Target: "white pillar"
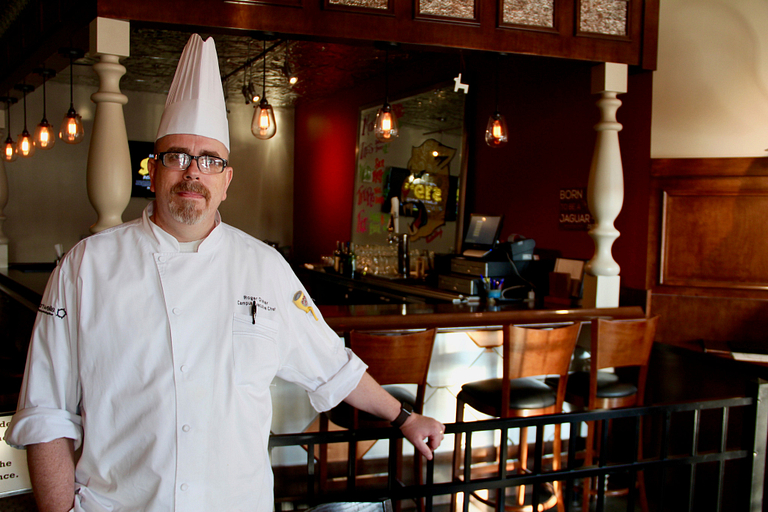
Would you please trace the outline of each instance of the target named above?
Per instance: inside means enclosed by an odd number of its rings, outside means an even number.
[[[9,240],[3,230],[3,225],[6,217],[3,211],[7,203],[9,197],[7,177],[5,169],[4,160],[0,157],[0,268],[7,268],[9,263],[9,254],[8,256]],[[5,118],[4,114],[0,120],[0,135],[5,127]],[[0,140],[3,140],[0,136]]]
[[[620,268],[612,255],[612,245],[620,233],[614,226],[614,222],[621,210],[624,195],[623,172],[618,134],[622,126],[616,119],[616,113],[621,104],[618,94],[627,92],[627,64],[605,63],[592,69],[592,93],[602,95],[596,104],[600,110],[601,118],[595,128],[597,135],[590,171],[588,189],[588,204],[595,224],[589,232],[595,243],[595,253],[591,260],[587,262],[583,303],[584,307],[617,307],[619,302]]]
[[[119,62],[119,58],[129,56],[130,40],[130,24],[125,21],[103,18],[98,18],[91,23],[90,54],[99,56],[101,60],[92,66],[100,81],[99,90],[90,97],[96,105],[95,114],[87,164],[87,188],[89,200],[98,214],[97,222],[90,228],[92,234],[122,223],[122,214],[130,200],[132,181],[129,147],[123,111],[123,107],[128,101],[127,97],[120,92],[119,81],[127,70]]]

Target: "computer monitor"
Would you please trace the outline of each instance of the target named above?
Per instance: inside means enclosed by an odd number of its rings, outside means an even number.
[[[503,215],[485,215],[472,213],[470,217],[469,225],[463,243],[462,253],[464,256],[480,258],[487,256],[493,248],[500,234],[503,222]]]

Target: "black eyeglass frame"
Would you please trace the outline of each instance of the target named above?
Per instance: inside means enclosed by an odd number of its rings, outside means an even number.
[[[187,171],[193,160],[197,161],[198,167],[201,173],[210,175],[221,174],[228,166],[228,160],[212,155],[191,155],[187,153],[178,151],[171,151],[167,152],[162,152],[148,155],[152,158],[161,162],[163,166],[172,170]],[[163,158],[168,154],[185,155],[190,159],[188,164],[184,167],[179,169],[174,169],[166,165]],[[209,158],[215,161],[217,160],[223,162],[222,170],[218,172],[207,172],[206,168],[200,165],[199,158]]]

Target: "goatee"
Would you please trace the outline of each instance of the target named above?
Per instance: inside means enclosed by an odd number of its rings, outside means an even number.
[[[169,207],[172,217],[178,222],[190,225],[194,225],[202,221],[205,216],[205,208],[198,208],[196,201],[176,195],[181,192],[192,192],[202,195],[205,200],[205,206],[207,207],[210,201],[211,195],[209,190],[200,183],[192,181],[182,181],[173,186],[170,191],[172,199],[169,202]]]

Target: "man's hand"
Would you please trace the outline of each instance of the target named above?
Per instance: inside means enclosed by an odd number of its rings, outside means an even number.
[[[444,437],[445,428],[443,424],[433,418],[420,415],[416,413],[412,413],[402,426],[401,430],[403,434],[426,459],[431,460],[433,456],[433,452],[437,449]]]

